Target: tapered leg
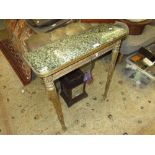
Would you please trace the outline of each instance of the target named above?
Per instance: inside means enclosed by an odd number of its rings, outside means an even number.
[[[65,131],[67,129],[65,125],[64,118],[61,105],[59,98],[59,96],[57,92],[56,88],[52,79],[52,77],[45,77],[47,78],[43,78],[43,79],[45,83],[46,88],[48,92],[49,98],[52,102],[56,111],[57,115],[63,130]]]
[[[64,123],[64,118],[61,105],[58,94],[55,88],[53,90],[49,91],[48,90],[50,100],[52,101],[57,114],[59,120],[61,124],[63,130],[66,130],[65,121]]]
[[[113,74],[115,67],[117,59],[119,53],[119,49],[121,41],[118,41],[115,46],[112,52],[112,58],[111,63],[109,68],[108,77],[107,75],[107,80],[105,88],[104,96],[103,96],[105,100],[107,96],[107,95],[110,85]]]
[[[123,58],[123,54],[121,53],[120,52],[118,59],[118,63],[120,64],[121,63]]]

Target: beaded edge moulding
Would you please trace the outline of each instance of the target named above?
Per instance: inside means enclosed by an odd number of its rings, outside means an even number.
[[[31,51],[24,54],[24,57],[28,63],[32,68],[36,74],[42,74],[42,75],[46,74],[50,72],[54,69],[58,68],[63,65],[70,62],[75,59],[80,57],[103,45],[112,41],[122,36],[127,34],[127,31],[123,28],[109,24],[101,24],[99,25],[94,27],[90,29],[73,36],[69,36],[61,40],[59,40],[49,44],[47,44],[37,49],[35,49]]]

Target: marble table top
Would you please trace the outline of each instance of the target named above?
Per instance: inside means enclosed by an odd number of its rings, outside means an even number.
[[[102,24],[95,26],[90,29],[80,33],[80,34],[69,36],[61,40],[59,40],[49,44],[47,44],[37,49],[35,49],[24,54],[24,57],[28,63],[35,73],[39,75],[43,75],[49,73],[65,64],[70,62],[75,59],[85,55],[86,54],[105,44],[107,44],[120,37],[123,36],[127,35],[127,31],[123,28],[109,24]]]

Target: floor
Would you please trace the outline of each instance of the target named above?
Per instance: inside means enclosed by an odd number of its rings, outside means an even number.
[[[104,87],[108,69],[109,55],[96,61],[94,70],[93,71],[93,76],[94,80],[92,84],[86,86],[86,92],[88,93],[88,97],[82,100],[69,108],[67,106],[61,97],[61,99],[66,125],[68,129],[64,132],[61,128],[54,110],[52,103],[48,100],[46,91],[42,81],[38,78],[36,79],[30,84],[25,87],[23,87],[20,81],[1,52],[0,53],[0,134],[48,134],[52,135],[59,134],[89,134],[120,135],[127,134],[131,135],[136,134],[155,134],[155,96],[154,94],[155,82],[145,87],[139,87],[134,84],[134,82],[125,77],[123,70],[125,63],[119,64],[117,65],[107,99],[104,102],[103,97]]]

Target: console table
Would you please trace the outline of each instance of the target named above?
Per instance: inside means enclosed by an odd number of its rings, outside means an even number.
[[[59,99],[59,95],[57,92],[54,82],[57,79],[82,66],[108,52],[112,50],[112,58],[107,78],[106,86],[105,87],[104,98],[106,98],[112,77],[116,62],[119,52],[119,48],[122,40],[128,33],[124,28],[110,24],[102,24],[95,26],[88,30],[76,35],[70,36],[47,45],[38,48],[24,54],[24,58],[28,64],[32,69],[39,77],[43,79],[46,88],[49,93],[49,96],[54,106],[59,120],[63,130],[66,130],[66,127],[60,101]]]

